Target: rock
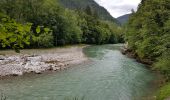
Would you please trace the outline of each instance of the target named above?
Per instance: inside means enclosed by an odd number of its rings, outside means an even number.
[[[59,63],[57,64],[50,64],[50,67],[49,65],[48,70],[54,70],[52,71],[63,70],[67,68],[66,66],[69,64]]]
[[[5,60],[5,56],[1,55],[0,56],[0,60]]]
[[[28,57],[27,60],[33,62],[41,62],[42,61],[42,57],[41,56],[38,56],[34,57]]]
[[[53,70],[53,65],[49,65],[48,71],[49,70]]]
[[[29,57],[34,57],[39,56],[35,54],[34,54]]]
[[[48,70],[51,70],[56,71],[61,69],[58,65],[52,64],[50,65],[49,66]]]
[[[56,71],[62,69],[59,67],[53,67],[53,70]]]
[[[43,70],[44,71],[47,70],[47,66],[43,65],[40,65],[45,63],[41,62],[37,62],[33,63],[31,62],[27,62],[27,63],[24,68],[25,68],[25,71],[28,72],[35,72],[37,74],[41,74]]]
[[[13,70],[12,73],[13,76],[19,76],[23,75],[23,72],[18,70]]]
[[[24,62],[20,62],[19,65],[22,65],[20,66],[27,64]]]
[[[36,70],[35,73],[37,74],[41,74],[43,73],[39,70]]]
[[[70,49],[66,50],[65,51],[61,50],[58,52],[57,53],[55,49],[55,52],[44,53],[40,55],[21,54],[17,55],[9,55],[3,56],[5,55],[0,55],[0,75],[9,75],[18,76],[23,74],[24,73],[28,73],[32,72],[35,73],[40,74],[45,71],[47,70],[51,70],[56,71],[61,70],[67,68],[68,64],[70,65],[79,62],[79,64],[82,60],[82,56],[83,57],[81,49],[80,51],[75,48],[76,49],[74,49],[70,51]]]
[[[31,62],[27,62],[24,68],[27,69],[29,69],[30,63]]]
[[[121,51],[123,55],[125,55],[127,51],[126,49],[122,48]]]
[[[11,61],[15,61],[20,57],[13,56],[9,57],[5,59]]]
[[[34,66],[40,66],[41,64],[41,62],[32,62],[30,63]]]
[[[62,63],[58,63],[58,66],[63,67],[66,65]]]

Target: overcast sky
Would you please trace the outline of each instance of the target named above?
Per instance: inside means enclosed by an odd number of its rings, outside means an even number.
[[[100,4],[100,5],[104,7],[109,11],[112,16],[116,18],[122,15],[126,14],[131,13],[131,9],[132,9],[136,10],[138,5],[139,4],[141,0],[95,0],[96,2]]]

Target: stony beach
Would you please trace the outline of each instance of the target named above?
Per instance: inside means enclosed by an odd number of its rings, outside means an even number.
[[[35,73],[40,74],[45,71],[49,70],[54,71],[62,70],[68,68],[70,65],[79,64],[87,60],[87,59],[83,53],[83,50],[84,46],[72,46],[70,47],[61,48],[43,49],[35,49],[21,50],[21,53],[15,53],[15,52],[10,50],[8,51],[0,51],[0,76],[7,76],[11,75],[16,76],[22,75],[25,73]]]

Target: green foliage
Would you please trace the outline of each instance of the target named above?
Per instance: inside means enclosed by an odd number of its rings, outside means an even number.
[[[156,100],[163,100],[168,99],[168,98],[170,94],[170,83],[166,84],[168,85],[163,86],[157,94],[157,96]]]
[[[142,3],[139,5],[138,10],[137,12],[133,12],[128,23],[127,30],[126,34],[125,35],[127,42],[128,40],[129,48],[131,49],[141,58],[146,58],[151,60],[155,62],[154,64],[155,68],[159,70],[169,78],[170,78],[170,53],[170,7],[168,6],[169,0],[142,0]]]
[[[126,14],[124,15],[117,18],[117,19],[120,23],[121,25],[125,25],[128,21],[128,20],[131,15],[132,14]]]
[[[98,15],[95,17],[97,17],[101,20],[105,20],[110,21],[114,23],[118,24],[118,21],[110,15],[110,13],[104,8],[99,5],[93,0],[58,0],[60,4],[61,3],[64,7],[74,10],[78,10],[77,9],[81,11],[81,12],[86,11],[89,9],[91,14],[92,11],[95,15]]]
[[[36,32],[39,34],[41,30],[39,25],[36,29]]]
[[[169,4],[170,0],[142,0],[142,1],[138,8],[138,11],[133,13],[130,18],[128,23],[126,29],[127,30],[125,35],[126,39],[126,41],[128,41],[129,48],[135,52],[141,59],[149,59],[154,62],[153,63],[153,69],[155,69],[164,74],[168,82],[170,79],[170,9]],[[162,87],[159,92],[157,96],[157,100],[163,100],[167,99],[170,95],[170,84],[166,84],[168,85]]]
[[[29,44],[30,34],[31,24],[25,24],[25,25],[17,23],[17,22],[14,21],[16,20],[11,19],[7,16],[2,14],[0,14],[0,42],[3,48],[8,47],[10,47],[18,51],[19,48],[24,48],[25,43],[26,44],[29,45],[30,43]]]
[[[126,41],[128,41],[129,48],[135,52],[141,59],[149,59],[154,62],[153,67],[153,69],[159,70],[162,74],[164,74],[167,80],[170,80],[170,7],[168,6],[169,0],[142,0],[142,1],[138,8],[138,11],[133,13],[130,17],[129,21],[127,25],[126,30],[127,30],[125,35]],[[167,85],[161,88],[157,96],[157,100],[162,100],[167,99],[170,95],[170,84]]]
[[[89,13],[90,10],[83,13],[78,12],[79,16],[84,20],[80,22],[80,26],[83,32],[83,41],[84,43],[95,44],[113,43],[117,43],[119,39],[117,38],[121,38],[118,36],[121,35],[120,29],[116,24],[109,21],[105,21],[98,19],[95,15],[95,13],[91,12],[90,11],[90,16]]]
[[[40,27],[35,28],[39,30],[37,31],[41,34],[38,36],[34,36],[33,34],[33,42],[32,43],[38,47],[46,48],[53,47],[53,38],[52,31],[48,28],[43,28],[43,30],[40,30]]]
[[[57,35],[58,39],[57,37],[58,43],[59,45],[72,44],[81,43],[82,31],[80,27],[78,26],[78,22],[77,20],[78,16],[73,14],[73,13],[77,13],[76,12],[68,10],[65,10],[65,12],[63,16],[60,16],[60,20],[61,24],[58,25],[58,29],[60,30],[57,31]]]
[[[57,0],[2,0],[0,3],[0,12],[7,15],[9,19],[12,18],[11,22],[9,23],[6,18],[2,18],[3,23],[2,30],[5,24],[4,32],[6,28],[10,29],[9,33],[11,33],[11,36],[6,37],[6,41],[4,38],[5,34],[1,34],[2,40],[1,38],[0,44],[1,42],[0,48],[4,47],[11,48],[17,48],[21,47],[30,48],[43,48],[56,46],[60,45],[75,44],[82,43],[97,44],[112,43],[116,43],[123,39],[122,38],[120,34],[120,29],[114,22],[102,20],[100,19],[105,19],[109,20],[109,18],[101,18],[101,17],[98,11],[93,7],[97,7],[96,6],[86,5],[87,8],[79,11],[77,10],[72,10],[61,7]],[[33,24],[31,24],[27,25],[28,22]],[[44,28],[44,27],[48,27],[49,28]],[[85,1],[86,3],[89,1]],[[96,4],[95,2],[92,3]]]
[[[166,78],[169,79],[170,77],[170,50],[168,50],[164,52],[162,56],[158,58],[158,60],[155,64],[155,68],[159,70],[168,77]]]

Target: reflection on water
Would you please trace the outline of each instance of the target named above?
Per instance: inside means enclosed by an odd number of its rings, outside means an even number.
[[[128,58],[120,53],[119,49],[120,49],[121,45],[103,45],[101,46],[91,46],[84,49],[84,53],[89,57],[90,61],[86,63],[76,66],[64,71],[44,74],[40,75],[27,75],[10,79],[0,80],[0,88],[6,95],[8,100],[66,100],[69,98],[77,98],[85,100],[131,100],[135,99],[138,100],[150,92],[147,91],[152,91],[152,86],[151,84],[155,77],[153,73],[146,69],[143,65],[136,62],[132,59]]]

